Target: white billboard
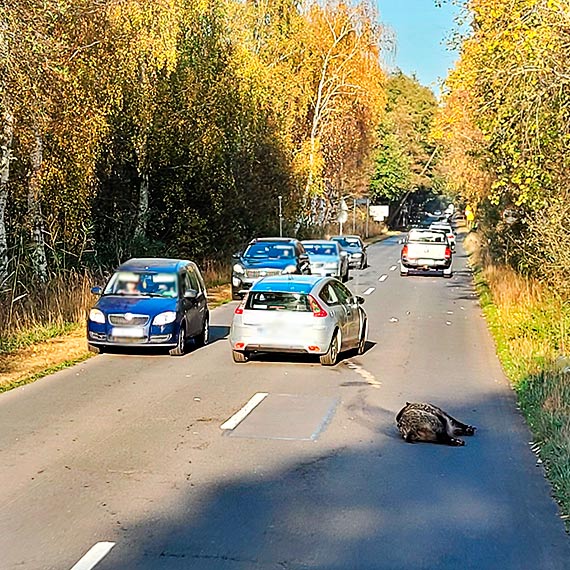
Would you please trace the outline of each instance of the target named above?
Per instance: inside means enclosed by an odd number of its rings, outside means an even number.
[[[388,218],[389,214],[389,205],[372,205],[369,207],[370,215],[375,221],[381,222]]]

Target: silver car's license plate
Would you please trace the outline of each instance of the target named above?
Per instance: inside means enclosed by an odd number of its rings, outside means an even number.
[[[116,337],[131,338],[142,338],[144,335],[144,329],[137,327],[113,327],[112,332],[112,336]]]

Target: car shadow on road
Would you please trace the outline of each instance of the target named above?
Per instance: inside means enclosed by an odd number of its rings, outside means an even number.
[[[258,353],[252,353],[250,356],[250,362],[278,363],[301,364],[313,364],[320,365],[319,357],[315,355],[299,353],[285,353],[262,352]],[[356,349],[350,349],[339,354],[337,366],[357,355]],[[377,344],[372,341],[367,341],[365,347],[364,354],[372,349]]]
[[[458,406],[441,399],[436,402],[459,419],[479,426],[476,436],[466,438],[466,447],[405,443],[398,437],[393,419],[398,409],[353,407],[346,410],[352,416],[363,416],[358,430],[370,431],[369,444],[335,445],[334,441],[312,442],[299,449],[299,442],[273,442],[275,454],[268,453],[267,443],[250,441],[238,475],[232,476],[223,461],[209,474],[207,483],[183,473],[173,484],[174,507],[165,512],[158,505],[117,531],[116,546],[98,566],[98,570],[182,570],[253,570],[257,569],[322,570],[426,570],[546,568],[564,570],[570,557],[570,546],[544,480],[527,445],[528,431],[510,398],[490,394],[483,400],[465,402]],[[239,449],[244,441],[226,437],[224,445]],[[137,481],[132,481],[128,492],[137,497]],[[198,454],[187,459],[197,461]]]
[[[147,347],[141,347],[109,346],[104,349],[105,354],[139,356],[144,357],[169,356],[168,349],[159,346]],[[198,347],[192,339],[186,345],[186,354],[189,354],[222,340],[226,339],[229,335],[230,327],[221,325],[211,325],[208,344],[204,347]]]

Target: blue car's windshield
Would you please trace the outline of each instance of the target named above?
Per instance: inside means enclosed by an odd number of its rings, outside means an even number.
[[[314,244],[303,243],[304,247],[308,254],[319,255],[334,256],[338,255],[336,245],[323,243],[312,243]]]
[[[279,244],[264,242],[259,242],[253,244],[248,247],[244,254],[245,259],[246,258],[294,259],[294,249],[292,246],[285,244]]]
[[[358,240],[353,238],[352,239],[350,238],[336,237],[331,239],[338,242],[342,247],[347,248],[360,248],[360,244]]]
[[[141,296],[160,297],[178,297],[178,292],[177,273],[166,273],[117,271],[111,278],[106,286],[103,295],[110,295]]]

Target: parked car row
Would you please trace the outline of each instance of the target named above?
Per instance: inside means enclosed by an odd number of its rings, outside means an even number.
[[[330,240],[314,240],[300,241],[288,238],[260,238],[252,240],[243,252],[234,256],[232,271],[232,296],[242,301],[236,310],[230,336],[234,361],[245,363],[253,352],[299,352],[319,355],[322,364],[334,365],[341,351],[351,348],[364,351],[367,331],[367,318],[362,306],[363,298],[354,296],[343,283],[348,279],[350,267],[366,267],[366,248],[358,236],[338,236]],[[112,347],[166,347],[172,355],[184,355],[189,340],[199,347],[209,341],[209,313],[205,283],[197,264],[187,260],[159,258],[135,258],[120,265],[103,288],[94,286],[92,292],[100,297],[89,312],[87,323],[87,340],[90,351],[100,352]]]
[[[232,276],[232,296],[234,300],[243,298],[257,279],[263,277],[292,274],[331,276],[345,282],[349,277],[349,269],[354,268],[365,268],[367,263],[366,248],[360,236],[335,236],[328,240],[309,240],[301,241],[291,238],[257,238],[251,241],[243,252],[236,253],[233,257]]]

